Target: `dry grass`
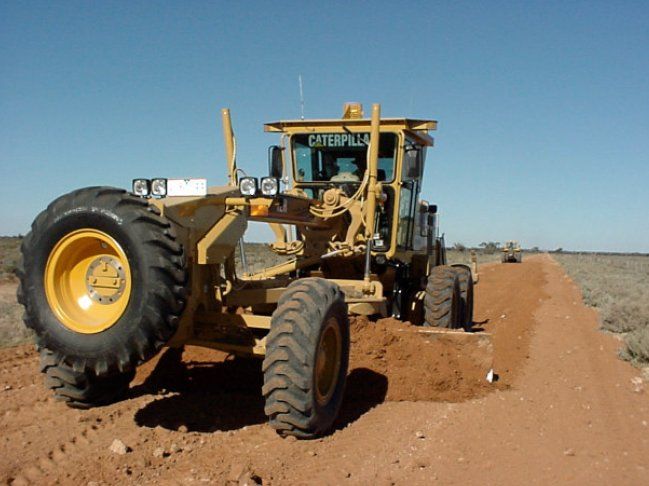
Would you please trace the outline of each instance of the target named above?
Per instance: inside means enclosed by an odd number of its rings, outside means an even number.
[[[238,247],[235,253],[235,258],[237,265],[237,273],[242,276],[243,272],[254,273],[258,272],[265,268],[278,264],[293,258],[293,257],[279,255],[273,252],[266,243],[245,243],[245,253],[247,264],[247,269],[243,269],[240,259],[240,253]]]
[[[603,329],[618,333],[623,333],[626,348],[620,355],[625,359],[638,363],[649,364],[649,256],[598,255],[588,254],[553,254],[554,258],[561,263],[568,273],[581,287],[585,303],[598,309]]]
[[[23,239],[16,237],[0,237],[0,347],[12,346],[24,343],[31,340],[32,334],[24,325],[22,321],[22,307],[17,303],[16,298],[17,280],[14,273],[16,269],[20,255],[20,244]]]
[[[5,280],[13,278],[15,276],[15,272],[20,256],[20,245],[23,238],[15,237],[0,237],[0,280]]]
[[[453,250],[447,250],[447,260],[449,264],[470,264],[471,258],[471,254],[470,250],[463,251]],[[500,262],[501,256],[501,252],[498,251],[494,252],[486,252],[481,250],[477,250],[476,253],[478,265],[495,262]]]
[[[291,258],[292,257],[281,256],[273,253],[265,243],[246,243],[245,252],[249,271],[252,273],[257,272],[269,266],[278,264]],[[460,263],[469,264],[471,256],[470,251],[447,250],[447,257],[449,264],[453,264]],[[479,250],[476,252],[479,265],[492,262],[499,262],[501,257],[499,252],[489,253]],[[237,264],[237,271],[242,272],[238,248],[235,253]]]
[[[246,243],[245,252],[249,270],[251,273],[259,271],[269,266],[278,264],[291,258],[273,253],[266,244],[262,243]],[[447,259],[449,264],[455,264],[460,263],[469,264],[471,256],[470,251],[447,250]],[[479,265],[494,262],[499,262],[502,254],[499,252],[490,253],[479,250],[476,253]],[[241,272],[239,253],[238,248],[235,254],[237,263],[237,271]]]
[[[25,343],[32,339],[32,333],[24,325],[22,319],[23,308],[16,301],[16,297],[17,281],[3,280],[0,284],[0,347],[12,346]]]

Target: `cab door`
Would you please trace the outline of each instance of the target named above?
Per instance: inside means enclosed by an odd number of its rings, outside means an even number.
[[[421,187],[421,176],[423,173],[423,149],[407,140],[403,155],[401,179],[399,191],[399,203],[397,211],[398,224],[397,231],[397,247],[402,250],[409,250],[413,249],[413,236],[414,232],[418,206],[418,200]]]

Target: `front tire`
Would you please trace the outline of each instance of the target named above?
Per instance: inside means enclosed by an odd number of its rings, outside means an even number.
[[[59,198],[37,217],[21,248],[23,259],[18,272],[19,278],[18,300],[25,308],[24,323],[36,333],[37,346],[47,352],[49,365],[43,370],[49,381],[62,380],[63,386],[50,388],[66,390],[74,388],[73,383],[91,391],[81,393],[80,401],[89,404],[100,403],[108,396],[115,397],[124,389],[123,383],[137,365],[151,358],[170,339],[177,329],[186,294],[186,275],[182,248],[169,221],[160,215],[160,211],[143,199],[111,187],[92,187],[75,191]],[[114,387],[107,383],[115,379]],[[107,393],[94,392],[100,388]]]
[[[281,435],[309,439],[322,435],[331,428],[341,406],[348,367],[350,342],[348,313],[343,294],[337,285],[320,278],[305,278],[292,283],[281,297],[271,320],[271,327],[266,344],[266,356],[263,363],[264,381],[262,391],[266,401],[265,408],[271,426]]]

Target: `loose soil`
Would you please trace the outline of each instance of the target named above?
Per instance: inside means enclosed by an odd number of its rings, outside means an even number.
[[[476,338],[481,338],[483,334],[469,334],[463,332],[429,333],[429,328],[421,328],[390,318],[372,322],[362,316],[351,321],[351,345],[350,368],[354,379],[359,376],[358,382],[347,388],[347,400],[366,401],[368,396],[374,396],[376,401],[441,401],[458,402],[482,396],[493,391],[494,386],[486,381],[485,377],[493,363],[493,346],[480,346]]]
[[[500,380],[489,385],[466,346],[453,339],[433,338],[390,319],[375,322],[353,319],[350,373],[342,410],[333,433],[314,442],[280,438],[265,424],[259,362],[233,359],[214,351],[188,347],[182,352],[170,349],[140,368],[127,398],[120,403],[87,411],[73,410],[54,400],[42,385],[36,356],[30,345],[0,350],[0,484],[194,484],[238,482],[273,484],[449,484],[483,483],[646,484],[649,446],[649,395],[639,371],[616,358],[617,339],[598,331],[597,314],[582,304],[579,290],[549,256],[528,257],[523,264],[485,264],[476,291],[475,327],[493,334],[494,368]],[[110,451],[115,438],[128,446],[125,455]]]

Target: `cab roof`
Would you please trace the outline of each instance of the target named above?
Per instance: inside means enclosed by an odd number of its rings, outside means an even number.
[[[264,132],[275,132],[291,134],[297,133],[320,132],[325,132],[332,129],[358,131],[365,129],[369,131],[371,124],[371,119],[366,118],[348,119],[322,119],[300,120],[287,120],[272,122],[264,124]],[[428,130],[437,130],[437,121],[433,120],[426,120],[402,118],[381,118],[380,123],[381,131],[404,131],[419,139],[425,145],[433,146],[433,138],[428,135]]]

